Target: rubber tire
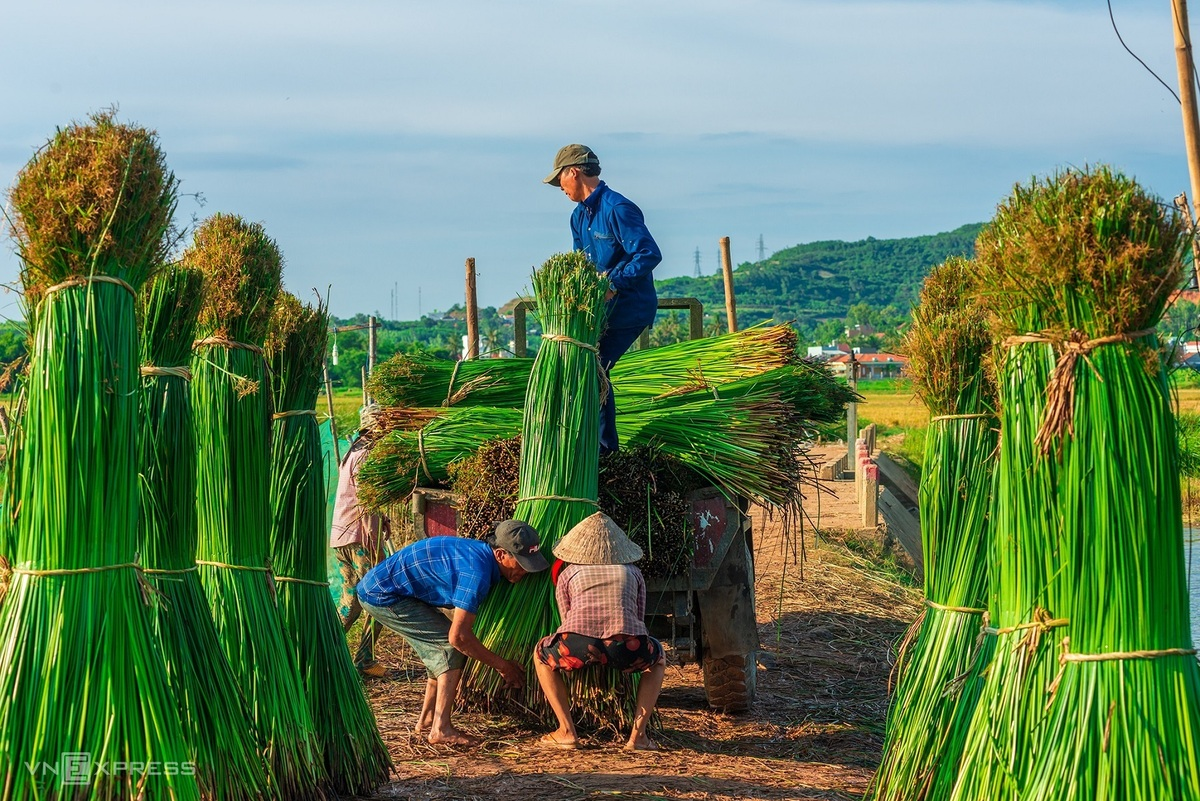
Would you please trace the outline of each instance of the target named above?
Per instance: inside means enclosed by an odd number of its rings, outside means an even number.
[[[710,708],[725,713],[743,713],[748,711],[752,705],[756,694],[757,674],[757,654],[753,653],[716,658],[705,655],[702,666],[704,688]]]

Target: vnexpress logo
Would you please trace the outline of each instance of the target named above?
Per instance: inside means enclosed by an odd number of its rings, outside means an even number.
[[[92,776],[92,760],[89,752],[67,752],[60,755],[59,776],[63,785],[85,785],[90,783]]]

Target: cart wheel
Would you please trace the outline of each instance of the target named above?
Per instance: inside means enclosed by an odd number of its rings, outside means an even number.
[[[741,713],[749,710],[756,694],[757,665],[756,654],[752,652],[745,655],[716,658],[706,656],[703,661],[703,674],[704,688],[710,707],[716,710],[728,713]]]

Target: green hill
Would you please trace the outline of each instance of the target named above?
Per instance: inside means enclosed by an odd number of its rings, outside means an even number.
[[[895,313],[906,316],[928,271],[951,255],[971,255],[982,224],[968,224],[950,232],[900,239],[866,239],[858,242],[824,241],[800,245],[777,252],[762,262],[740,264],[734,274],[739,326],[773,318],[778,321],[794,320],[801,331],[813,331],[824,321],[842,321],[852,316],[851,307],[862,303],[878,311],[891,306]],[[724,310],[723,282],[720,275],[672,278],[655,282],[661,297],[696,297],[703,302],[707,311]]]

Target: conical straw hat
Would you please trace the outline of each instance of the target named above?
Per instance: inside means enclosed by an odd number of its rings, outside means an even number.
[[[601,512],[596,512],[573,527],[552,549],[554,556],[567,563],[585,565],[600,565],[633,564],[643,557],[642,549],[630,539],[610,517]]]

